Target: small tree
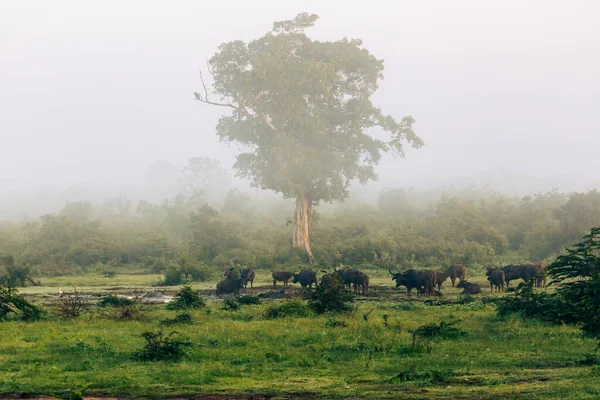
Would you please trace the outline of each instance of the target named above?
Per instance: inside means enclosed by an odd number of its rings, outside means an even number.
[[[569,316],[576,322],[582,322],[582,330],[600,337],[600,227],[594,227],[589,234],[583,237],[583,241],[574,245],[567,249],[567,254],[560,256],[546,268],[552,280],[551,285],[557,284],[557,288],[555,292],[570,309]]]
[[[175,296],[175,300],[167,305],[167,309],[172,310],[195,309],[205,307],[206,305],[199,291],[195,291],[189,286],[184,286]]]
[[[223,141],[238,143],[244,150],[238,157],[234,166],[240,176],[250,178],[253,186],[272,190],[296,201],[293,223],[292,248],[314,262],[309,239],[309,222],[312,207],[322,201],[330,202],[347,198],[350,184],[354,179],[363,183],[376,178],[374,167],[380,160],[382,153],[390,151],[403,156],[403,144],[408,143],[420,148],[422,142],[412,130],[413,118],[409,116],[397,121],[372,103],[371,98],[383,77],[383,61],[375,57],[364,48],[361,40],[344,38],[337,41],[312,40],[304,33],[319,19],[316,14],[300,13],[292,20],[274,22],[272,31],[248,43],[238,40],[221,44],[218,51],[208,62],[208,71],[212,77],[212,88],[208,87],[201,75],[203,89],[194,94],[197,100],[203,103],[228,109],[230,113],[218,120],[217,133]],[[388,134],[384,140],[372,137],[368,132],[372,127]]]
[[[8,320],[11,314],[20,317],[18,318],[24,321],[34,321],[39,319],[44,315],[45,311],[41,308],[34,305],[25,299],[22,295],[18,294],[17,289],[10,286],[6,287],[0,286],[0,321]]]
[[[81,296],[81,294],[75,287],[73,293],[64,294],[59,303],[58,307],[58,311],[61,316],[66,318],[70,318],[74,319],[80,316],[88,311],[90,306],[89,302]]]
[[[342,279],[338,274],[334,273],[324,274],[320,283],[312,294],[309,300],[309,307],[314,311],[319,314],[329,311],[338,312],[350,311],[352,308],[349,303],[353,301],[353,297],[351,293],[345,289]]]

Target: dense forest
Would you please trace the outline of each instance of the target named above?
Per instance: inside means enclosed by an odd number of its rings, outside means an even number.
[[[32,272],[40,275],[78,273],[94,268],[120,268],[125,265],[136,264],[161,273],[172,264],[186,262],[215,271],[230,265],[246,265],[259,269],[292,268],[308,260],[293,254],[291,243],[291,214],[294,201],[284,200],[258,203],[254,198],[239,190],[231,189],[223,198],[211,200],[200,191],[178,195],[159,204],[141,200],[136,204],[122,197],[96,205],[89,202],[69,202],[59,212],[40,217],[0,222],[0,256],[13,256],[17,264],[29,266]],[[313,208],[310,221],[313,249],[319,268],[329,268],[340,265],[370,265],[376,268],[435,267],[457,262],[476,267],[513,262],[549,262],[566,246],[575,242],[592,227],[600,225],[600,191],[565,194],[556,190],[521,198],[509,197],[488,191],[472,189],[448,195],[442,191],[418,191],[388,188],[380,193],[376,204],[350,202]]]

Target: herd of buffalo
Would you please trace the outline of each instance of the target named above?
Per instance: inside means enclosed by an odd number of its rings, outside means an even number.
[[[433,296],[441,296],[441,286],[450,277],[452,287],[463,288],[463,294],[478,294],[482,292],[479,284],[468,282],[466,275],[467,267],[462,264],[454,264],[442,271],[424,270],[417,270],[411,269],[401,272],[394,273],[389,270],[396,287],[405,286],[410,296],[415,288],[418,295]],[[544,264],[513,264],[502,267],[488,267],[486,275],[490,285],[490,291],[504,291],[504,285],[508,287],[511,280],[521,279],[527,282],[533,279],[536,287],[544,287],[546,282]],[[230,268],[224,272],[225,279],[217,283],[216,295],[235,293],[239,294],[240,289],[250,284],[252,289],[255,276],[254,268],[244,268],[239,270],[239,277],[235,268]],[[284,289],[288,287],[290,278],[293,283],[299,283],[303,289],[307,288],[312,289],[313,284],[317,285],[317,276],[315,271],[308,269],[303,269],[298,273],[282,271],[272,272],[273,286],[277,286],[277,282],[283,282]],[[354,268],[347,267],[334,271],[349,290],[353,286],[354,292],[367,296],[369,285],[369,276],[365,273]]]

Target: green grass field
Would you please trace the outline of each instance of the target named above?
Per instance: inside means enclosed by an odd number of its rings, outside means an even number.
[[[141,332],[159,330],[159,321],[177,315],[162,305],[154,306],[144,319],[137,321],[117,321],[106,318],[96,311],[75,320],[61,319],[50,310],[48,319],[37,322],[0,322],[0,396],[64,396],[87,387],[83,396],[168,398],[215,394],[239,395],[245,399],[254,394],[273,395],[277,398],[356,398],[459,399],[516,398],[549,399],[553,398],[596,399],[600,397],[600,369],[595,358],[597,342],[584,337],[576,327],[554,326],[515,317],[504,319],[496,318],[494,305],[478,301],[467,304],[429,305],[394,288],[388,276],[382,274],[372,279],[370,296],[357,298],[355,311],[346,315],[327,315],[267,320],[262,314],[265,308],[287,300],[265,300],[261,305],[243,306],[237,311],[221,310],[222,300],[206,295],[209,310],[192,311],[194,323],[163,328],[165,332],[177,331],[176,337],[192,340],[193,345],[180,362],[138,362],[131,356],[145,344]],[[37,302],[49,304],[57,300],[58,286],[68,292],[73,285],[85,293],[129,293],[134,290],[155,290],[152,286],[161,276],[132,274],[106,278],[94,275],[42,278],[42,286],[24,288],[20,292]],[[425,324],[461,320],[455,326],[467,333],[454,339],[433,339],[413,348],[411,331]],[[268,272],[258,274],[254,292],[272,290]],[[447,299],[455,299],[459,292],[447,282],[443,291]],[[205,291],[215,288],[215,281],[192,286]],[[472,278],[483,285],[485,278]],[[179,288],[171,287],[166,289],[173,293]],[[483,292],[489,296],[489,286]]]

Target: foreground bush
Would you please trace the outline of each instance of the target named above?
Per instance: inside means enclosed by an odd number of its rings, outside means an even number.
[[[277,318],[300,317],[306,317],[310,315],[310,309],[305,303],[298,299],[294,299],[286,302],[282,304],[268,307],[262,313],[263,317],[268,318]]]
[[[513,295],[497,300],[497,312],[501,316],[511,313],[517,313],[524,317],[535,318],[555,323],[569,323],[574,324],[581,323],[582,330],[596,337],[600,337],[600,228],[596,227],[578,243],[567,249],[567,254],[559,256],[556,260],[547,267],[547,273],[552,279],[550,285],[557,285],[555,293],[536,292],[533,286],[534,278],[527,283],[520,283]]]
[[[320,283],[312,294],[309,300],[309,307],[315,312],[319,314],[330,311],[331,312],[342,312],[351,311],[352,307],[349,303],[353,302],[353,296],[345,287],[339,275],[334,273],[330,273],[323,276]]]
[[[176,332],[174,331],[165,336],[162,331],[156,332],[145,332],[140,335],[146,340],[146,343],[142,349],[134,353],[133,358],[139,361],[179,361],[185,354],[185,348],[193,346],[191,342],[187,340],[176,340],[171,338]]]
[[[11,318],[11,315],[23,321],[35,321],[41,319],[45,312],[42,308],[34,305],[25,299],[22,295],[18,294],[17,288],[9,287],[4,287],[0,286],[0,321],[5,321]]]
[[[205,307],[206,305],[199,291],[195,291],[189,286],[184,286],[175,296],[175,300],[167,305],[167,309],[172,310],[197,309]]]

